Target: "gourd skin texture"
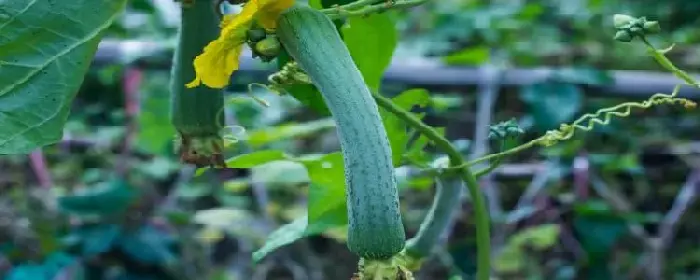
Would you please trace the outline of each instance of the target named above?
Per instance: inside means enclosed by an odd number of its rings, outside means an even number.
[[[175,51],[171,76],[171,122],[179,133],[181,138],[181,155],[186,162],[209,164],[214,161],[211,154],[213,150],[220,148],[222,140],[218,133],[224,124],[223,114],[224,98],[220,90],[201,85],[195,88],[186,88],[185,84],[193,80],[195,76],[195,70],[193,64],[195,57],[200,54],[207,44],[219,36],[219,23],[212,2],[199,0],[192,3],[181,3],[182,18],[178,41],[178,46]]]
[[[336,123],[345,165],[346,193],[349,225],[347,243],[351,251],[366,259],[373,260],[382,260],[389,259],[403,249],[406,239],[400,211],[398,195],[389,142],[378,109],[362,76],[330,19],[320,12],[310,7],[297,4],[283,13],[278,20],[277,34],[283,46],[320,91]]]

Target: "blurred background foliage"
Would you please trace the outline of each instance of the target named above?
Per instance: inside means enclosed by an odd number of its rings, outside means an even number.
[[[0,159],[0,242],[3,279],[349,279],[358,261],[343,245],[342,210],[342,170],[325,163],[341,163],[333,122],[321,114],[303,107],[298,100],[256,87],[254,93],[272,104],[264,109],[246,95],[247,73],[237,73],[228,94],[227,123],[235,126],[230,133],[242,139],[227,148],[230,169],[214,172],[179,165],[173,151],[173,129],[169,122],[168,68],[147,65],[167,65],[178,25],[178,5],[171,0],[131,0],[126,15],[108,29],[107,40],[160,42],[165,52],[126,47],[110,64],[94,66],[86,77],[65,130],[64,141],[28,156],[5,156]],[[508,160],[483,186],[489,197],[494,227],[494,272],[501,279],[696,279],[700,277],[699,206],[692,203],[699,189],[696,168],[698,113],[677,108],[662,107],[644,111],[547,149],[533,149]],[[426,104],[424,121],[443,130],[466,154],[476,146],[475,128],[514,118],[526,132],[522,139],[531,139],[582,114],[634,98],[601,91],[601,87],[615,82],[611,70],[661,70],[641,45],[613,42],[612,14],[624,13],[658,20],[664,31],[651,39],[657,46],[678,45],[669,55],[680,68],[695,73],[700,65],[700,1],[604,0],[440,0],[393,14],[399,32],[394,61],[438,61],[452,67],[496,66],[500,69],[554,67],[550,75],[533,81],[499,86],[489,123],[479,123],[477,85],[428,88],[430,102],[419,101],[423,95],[410,91],[408,106]],[[469,279],[474,270],[474,232],[469,201],[466,197],[450,228],[445,242],[417,275],[421,279]],[[434,178],[411,175],[407,168],[398,168],[404,218],[409,235],[414,234],[431,203],[435,185]],[[252,259],[272,232],[286,224],[283,236],[276,236],[281,248],[254,265]],[[406,150],[414,163],[427,164],[440,157],[415,143]],[[411,86],[391,83],[383,90],[395,97]],[[315,230],[298,218],[318,214]],[[241,156],[254,151],[266,151],[249,157]]]

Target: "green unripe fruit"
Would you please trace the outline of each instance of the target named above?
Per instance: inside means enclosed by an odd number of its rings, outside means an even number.
[[[254,45],[254,49],[256,53],[264,59],[267,58],[273,58],[278,55],[281,48],[280,42],[276,36],[272,35],[267,37],[264,39],[258,42]]]
[[[259,29],[255,28],[257,29],[251,29],[247,31],[247,37],[249,41],[253,42],[257,42],[261,41],[266,38],[267,35],[265,30],[263,29]]]
[[[378,108],[369,89],[332,21],[323,13],[305,5],[296,5],[281,14],[278,20],[277,33],[284,48],[319,90],[336,123],[345,169],[345,173],[348,225],[347,245],[350,250],[366,260],[389,260],[404,249],[406,238],[400,210],[397,183],[392,162],[392,150]]]

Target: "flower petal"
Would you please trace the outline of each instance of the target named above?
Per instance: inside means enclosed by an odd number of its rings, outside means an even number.
[[[228,85],[231,74],[239,68],[239,57],[242,51],[242,44],[232,45],[225,41],[217,39],[206,46],[203,53],[195,58],[194,62],[194,66],[196,74],[196,78],[186,86],[190,88],[197,86],[202,83],[209,87],[216,88],[222,88]]]
[[[241,41],[245,41],[246,30],[248,30],[252,24],[253,18],[259,9],[258,1],[253,0],[245,4],[241,12],[237,14],[225,15],[222,21],[221,26],[221,37],[225,37],[228,39],[238,39],[242,34],[243,38],[242,37]]]
[[[277,19],[283,11],[289,8],[294,4],[294,0],[256,0],[250,2],[258,2],[259,7],[259,11],[257,16],[258,22],[261,25],[266,29],[271,30],[275,30],[277,23]]]
[[[196,87],[202,83],[213,88],[222,88],[228,85],[231,74],[235,71],[239,69],[239,58],[241,54],[243,45],[246,39],[246,32],[251,26],[253,21],[253,17],[258,10],[258,5],[257,1],[249,1],[243,8],[242,13],[231,15],[225,15],[220,25],[221,29],[219,38],[211,42],[204,48],[203,53],[196,57],[194,61],[194,66],[196,75],[195,79],[186,85],[189,88]]]

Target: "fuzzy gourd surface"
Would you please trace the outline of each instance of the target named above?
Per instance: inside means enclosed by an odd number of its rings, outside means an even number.
[[[179,145],[181,160],[185,162],[204,165],[220,165],[224,161],[221,157],[221,149],[223,145],[223,140],[219,134],[224,124],[223,114],[224,98],[220,90],[201,85],[194,88],[186,88],[186,84],[194,79],[195,73],[193,62],[196,56],[200,54],[208,43],[216,39],[219,34],[219,23],[212,1],[193,1],[193,3],[181,3],[182,9],[181,25],[179,30],[178,43],[173,59],[170,88],[171,92],[171,121],[179,134]]]
[[[349,249],[363,258],[373,260],[389,259],[404,248],[405,240],[405,233],[400,212],[398,194],[392,161],[390,145],[376,104],[349,52],[330,19],[320,12],[307,6],[297,4],[283,13],[278,20],[277,34],[283,46],[320,91],[336,123],[345,165],[346,192],[349,224],[347,241]]]

